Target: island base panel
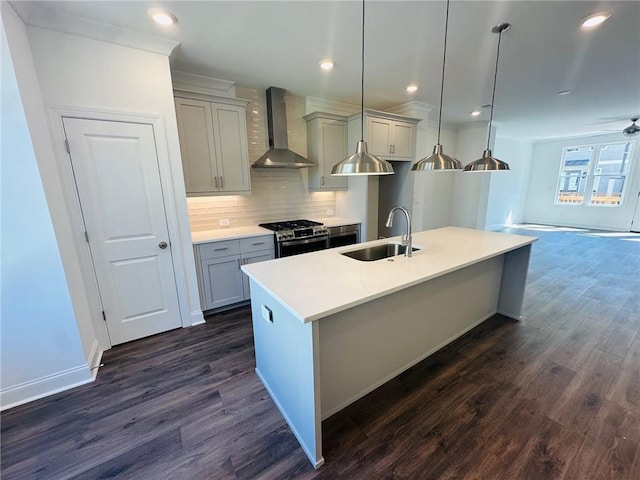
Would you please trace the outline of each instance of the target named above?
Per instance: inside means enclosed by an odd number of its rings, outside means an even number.
[[[320,352],[320,383],[322,418],[325,419],[388,381],[433,353],[496,313],[502,276],[503,257],[499,256],[364,304],[319,320]]]
[[[321,430],[318,361],[318,323],[302,323],[270,296],[259,284],[251,280],[252,315],[256,361],[256,372],[308,457],[315,468],[320,467],[324,462],[321,449]]]
[[[517,320],[522,320],[522,310],[531,249],[531,243],[518,249],[508,252],[504,256],[504,262],[501,285],[498,307],[498,313]]]

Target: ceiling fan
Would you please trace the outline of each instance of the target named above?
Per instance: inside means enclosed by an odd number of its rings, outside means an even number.
[[[629,118],[632,123],[624,128],[619,127],[615,130],[600,130],[603,132],[612,132],[621,133],[626,136],[634,136],[640,133],[640,125],[635,123],[640,119],[640,115],[635,115]],[[624,117],[619,117],[617,118],[613,118],[607,119],[605,123],[616,122],[620,122]]]
[[[637,122],[639,118],[637,117],[635,118],[631,118],[632,124],[622,130],[622,133],[626,136],[630,136],[637,135],[640,131],[640,127],[635,123]]]

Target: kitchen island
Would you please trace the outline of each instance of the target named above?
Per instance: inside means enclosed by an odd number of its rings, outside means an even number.
[[[243,271],[250,277],[251,298],[257,373],[314,466],[323,465],[321,422],[330,416],[433,353],[496,313],[520,320],[531,246],[536,238],[453,227],[447,227],[413,234],[414,253],[412,257],[399,256],[368,262],[356,260],[340,253],[400,239],[386,239],[242,266]]]

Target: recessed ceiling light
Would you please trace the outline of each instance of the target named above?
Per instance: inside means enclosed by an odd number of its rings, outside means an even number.
[[[586,28],[592,28],[597,26],[601,24],[608,19],[611,15],[606,12],[600,12],[589,16],[582,20],[581,27]]]
[[[155,22],[161,25],[165,26],[169,26],[174,24],[177,22],[177,18],[172,14],[164,10],[155,8],[149,10],[148,13]]]
[[[327,71],[332,70],[334,66],[334,62],[332,60],[326,59],[328,60],[322,60],[320,63],[320,68],[323,70]]]
[[[572,92],[569,90],[558,91],[557,94],[559,96],[565,96],[570,94]]]
[[[406,90],[407,92],[412,93],[416,92],[418,88],[418,86],[414,84],[412,84],[408,86],[407,85]]]
[[[471,113],[472,116],[479,116],[481,113],[481,111],[477,110],[473,111]]]

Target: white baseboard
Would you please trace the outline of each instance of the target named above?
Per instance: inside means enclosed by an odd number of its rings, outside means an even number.
[[[205,323],[205,322],[202,310],[196,310],[198,311],[191,312],[190,317],[191,321],[191,325],[190,326],[200,325]]]
[[[4,410],[54,394],[81,385],[92,382],[94,379],[88,365],[82,365],[17,385],[0,390],[0,411]]]
[[[101,349],[97,340],[94,340],[89,356],[88,361],[92,378],[94,380],[95,380],[101,361],[102,356],[104,351]]]

